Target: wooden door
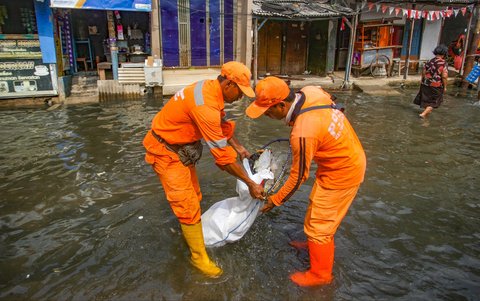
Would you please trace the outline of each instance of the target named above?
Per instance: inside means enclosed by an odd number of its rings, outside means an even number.
[[[307,25],[300,22],[287,22],[286,25],[286,49],[284,65],[284,73],[289,74],[303,74],[306,69],[306,64],[307,42],[308,37],[307,30]]]
[[[327,61],[328,41],[328,36],[329,20],[323,21],[315,21],[310,23],[309,28],[308,59],[307,57],[308,63],[307,70],[311,71],[312,74],[321,75],[325,75]]]
[[[258,71],[259,75],[265,75],[266,73],[273,74],[280,74],[281,62],[282,34],[282,27],[280,22],[267,21],[261,29],[259,33],[259,40],[258,63]]]

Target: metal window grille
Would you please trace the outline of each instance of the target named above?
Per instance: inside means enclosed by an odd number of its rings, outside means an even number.
[[[191,66],[191,55],[190,51],[191,47],[190,40],[190,0],[178,0],[178,15],[179,37],[179,45],[180,67],[187,67]]]

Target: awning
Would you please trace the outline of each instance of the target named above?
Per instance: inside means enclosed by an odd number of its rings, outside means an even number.
[[[64,8],[87,9],[111,10],[134,11],[151,11],[151,0],[50,0],[50,7],[55,8]]]
[[[335,4],[331,4],[326,1],[316,2],[301,0],[254,0],[252,9],[254,17],[261,18],[296,20],[314,20],[336,18],[343,16],[353,15],[354,11],[350,8]]]

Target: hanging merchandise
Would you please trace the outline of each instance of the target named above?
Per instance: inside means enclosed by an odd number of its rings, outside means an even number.
[[[71,67],[74,66],[73,46],[72,39],[73,39],[71,29],[70,16],[70,12],[65,10],[66,11],[56,11],[56,18],[58,23],[58,27],[59,35],[61,39],[62,54],[65,61],[65,65],[63,69],[68,70],[66,62],[68,61],[68,65]]]
[[[35,16],[35,14],[33,10],[29,8],[25,8],[21,7],[20,9],[20,13],[21,23],[27,34],[32,34],[37,32]]]
[[[119,24],[117,26],[117,36],[118,40],[124,40],[123,27],[123,25]]]

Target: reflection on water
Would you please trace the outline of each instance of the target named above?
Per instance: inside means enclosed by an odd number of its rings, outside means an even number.
[[[474,96],[458,97],[446,96],[446,102],[425,121],[418,118],[419,109],[410,103],[417,91],[405,90],[402,97],[379,98],[358,94],[339,94],[339,99],[346,104],[346,113],[363,143],[368,161],[366,180],[336,236],[335,282],[330,286],[306,289],[297,287],[288,280],[289,273],[308,268],[308,254],[290,249],[287,241],[303,238],[303,218],[312,181],[308,181],[284,206],[258,218],[246,236],[236,243],[209,251],[224,269],[226,275],[216,280],[206,279],[192,268],[188,261],[189,253],[156,177],[144,162],[141,142],[153,116],[162,105],[156,102],[127,102],[67,107],[49,112],[37,109],[0,111],[1,155],[0,165],[2,197],[0,201],[0,299],[69,300],[105,299],[110,300],[365,300],[377,299],[430,300],[475,300],[480,294],[480,139],[480,107],[474,104]],[[227,107],[228,114],[237,121],[238,138],[252,151],[272,138],[288,137],[288,129],[279,122],[263,118],[252,122],[243,116],[246,103]],[[197,167],[204,197],[202,206],[205,210],[216,201],[235,195],[235,180],[218,169],[207,152]]]

